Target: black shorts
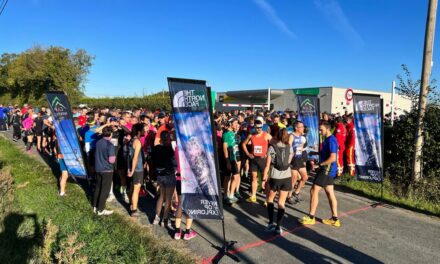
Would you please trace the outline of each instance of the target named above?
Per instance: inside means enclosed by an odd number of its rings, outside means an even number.
[[[144,172],[142,171],[136,171],[133,173],[132,180],[133,185],[136,184],[142,184],[143,182],[144,176]]]
[[[181,194],[181,180],[176,180],[176,191],[178,196],[182,195]]]
[[[306,163],[303,157],[297,158],[294,157],[291,162],[291,169],[294,170],[298,170],[304,168],[306,168]]]
[[[35,131],[35,135],[38,136],[42,136],[43,134],[43,130],[41,129],[36,129]]]
[[[329,176],[327,172],[326,171],[326,167],[320,167],[320,168],[315,177],[313,184],[315,184],[321,187],[325,188],[325,187],[330,185],[334,185],[334,178]]]
[[[256,172],[258,171],[263,172],[266,166],[267,157],[254,157],[254,159],[250,159],[250,171],[252,172]]]
[[[24,133],[25,136],[33,136],[34,134],[33,130],[25,130]]]
[[[269,181],[269,185],[272,191],[291,191],[292,189],[292,180],[289,176],[289,178],[280,179],[276,179],[270,178]]]
[[[229,176],[232,174],[233,175],[239,174],[239,170],[238,165],[236,161],[230,161],[231,167],[230,171],[229,169],[228,171],[227,166],[226,164],[226,175]]]

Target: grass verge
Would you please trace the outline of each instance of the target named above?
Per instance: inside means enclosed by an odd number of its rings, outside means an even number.
[[[406,197],[400,197],[396,195],[393,190],[390,182],[386,177],[384,181],[383,194],[383,201],[392,205],[423,213],[432,215],[436,216],[440,216],[440,204],[431,202],[424,198],[423,195],[411,195],[411,194]],[[380,200],[381,196],[381,188],[380,183],[374,183],[356,180],[355,178],[348,175],[343,175],[338,185],[352,190],[357,194],[371,198],[376,200]]]
[[[156,238],[151,234],[148,228],[143,228],[121,215],[115,214],[109,217],[98,217],[93,214],[90,204],[84,192],[78,185],[68,184],[68,196],[60,198],[57,193],[57,181],[50,168],[19,150],[11,142],[0,136],[0,183],[3,187],[2,192],[7,189],[12,199],[2,199],[2,208],[0,218],[0,263],[50,263],[54,262],[63,263],[192,263],[196,261],[182,245],[173,241]]]

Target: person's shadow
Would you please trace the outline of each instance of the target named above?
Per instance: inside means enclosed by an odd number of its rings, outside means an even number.
[[[3,227],[3,231],[0,235],[0,263],[28,263],[33,254],[33,249],[42,246],[42,231],[35,214],[25,214],[11,213],[5,217],[2,225]],[[33,224],[33,234],[31,230]]]

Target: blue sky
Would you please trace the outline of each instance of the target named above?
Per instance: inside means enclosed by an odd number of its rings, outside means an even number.
[[[83,48],[96,57],[86,84],[86,95],[94,96],[142,95],[167,89],[166,77],[194,78],[207,80],[214,90],[220,91],[246,89],[333,86],[380,90],[388,90],[397,73],[402,73],[401,64],[405,63],[413,73],[414,80],[420,78],[424,35],[428,0],[203,0],[160,0],[155,1],[91,0],[62,1],[52,0],[10,0],[0,19],[0,52],[21,52],[37,44],[45,46],[56,45],[72,49]],[[440,78],[436,51],[440,50],[436,41],[434,48],[434,59],[433,78]]]

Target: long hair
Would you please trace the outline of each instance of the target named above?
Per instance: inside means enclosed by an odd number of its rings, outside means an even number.
[[[285,144],[289,144],[289,136],[288,132],[286,128],[283,128],[278,130],[277,139],[278,141],[283,143]]]

